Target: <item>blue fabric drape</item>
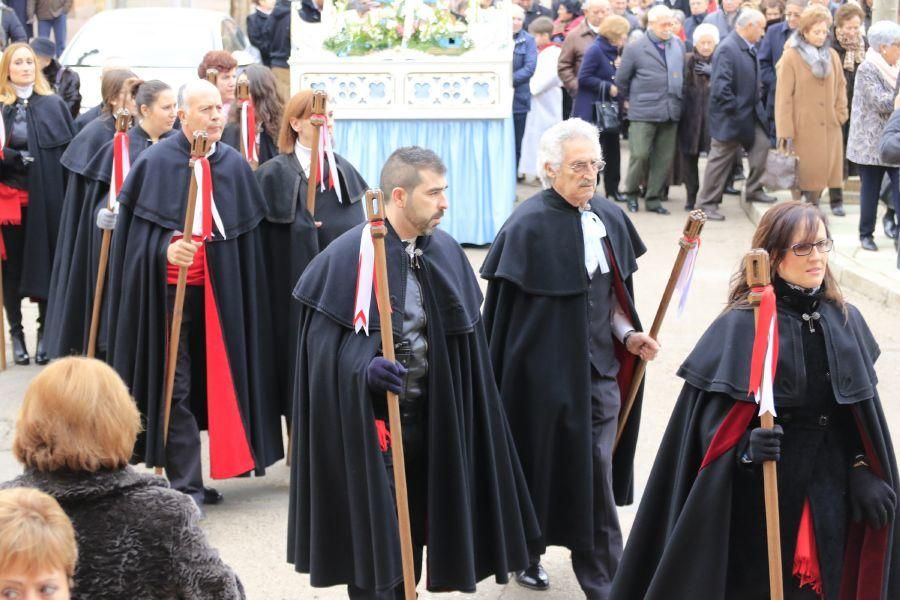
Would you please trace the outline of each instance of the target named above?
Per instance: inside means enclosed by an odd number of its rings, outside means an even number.
[[[512,209],[515,197],[515,165],[513,123],[511,118],[484,120],[340,120],[336,122],[335,150],[356,167],[372,187],[378,186],[381,168],[388,157],[398,147],[416,145],[431,149],[441,157],[447,166],[449,208],[440,226],[460,243],[481,244],[491,243]]]

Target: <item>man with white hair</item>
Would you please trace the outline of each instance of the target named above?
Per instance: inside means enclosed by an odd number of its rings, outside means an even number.
[[[203,79],[186,84],[179,113],[182,131],[163,140],[141,154],[131,168],[118,197],[118,217],[110,257],[108,359],[128,385],[142,413],[145,429],[134,452],[150,467],[164,465],[171,487],[191,496],[199,506],[221,502],[218,491],[203,486],[200,429],[209,428],[210,475],[215,479],[235,477],[255,470],[259,474],[283,456],[279,402],[273,390],[271,327],[259,226],[264,216],[265,204],[250,167],[237,151],[219,142],[224,125],[222,98],[216,87]],[[167,441],[164,436],[164,384],[168,339],[179,269],[188,268]],[[188,189],[194,178],[198,189],[192,232],[183,240]],[[189,168],[193,135],[205,132],[211,145],[207,155]]]
[[[654,360],[659,346],[641,328],[633,298],[632,276],[645,247],[626,214],[612,202],[596,195],[597,175],[603,166],[597,128],[579,119],[566,120],[548,129],[541,138],[539,153],[541,177],[545,189],[524,202],[503,225],[482,266],[480,275],[489,282],[483,311],[494,371],[543,536],[539,545],[531,547],[531,566],[516,575],[520,585],[546,591],[550,581],[539,560],[547,545],[565,546],[572,551],[572,567],[588,600],[606,600],[623,548],[616,507],[633,502],[633,461],[640,415],[640,395],[613,457],[622,390],[630,389],[635,360]]]
[[[722,41],[713,57],[708,115],[711,144],[703,183],[698,199],[709,220],[721,221],[726,218],[718,210],[737,151],[742,148],[748,152],[750,169],[745,188],[745,201],[772,203],[776,199],[763,191],[762,182],[769,146],[766,124],[767,120],[762,92],[761,76],[757,54],[758,45],[765,31],[765,16],[755,9],[744,9],[736,20],[735,30]]]
[[[646,179],[646,211],[666,215],[670,212],[660,203],[664,198],[675,153],[677,125],[681,116],[683,91],[684,44],[674,34],[676,20],[672,10],[662,5],[656,5],[648,13],[648,29],[645,34],[625,47],[616,77],[619,96],[625,99],[630,122],[629,131],[630,156],[624,191],[627,198],[629,212],[638,211],[638,188]]]
[[[562,46],[558,63],[558,75],[569,94],[570,98],[574,98],[578,89],[578,74],[582,60],[587,49],[596,39],[599,34],[599,27],[605,17],[610,14],[611,9],[609,0],[587,0],[584,4],[584,20],[567,35]],[[564,111],[563,117],[568,117],[571,109],[571,104],[569,104],[569,111]]]

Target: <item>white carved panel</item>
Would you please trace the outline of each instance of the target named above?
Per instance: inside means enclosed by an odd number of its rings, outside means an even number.
[[[301,75],[300,84],[301,88],[309,88],[326,91],[336,106],[349,107],[386,107],[394,103],[395,93],[393,75],[385,73],[364,74],[360,73],[320,73],[308,72]]]
[[[479,106],[483,107],[498,105],[500,100],[499,79],[495,73],[408,73],[406,77],[405,96],[407,104],[414,106],[445,106],[450,107]]]

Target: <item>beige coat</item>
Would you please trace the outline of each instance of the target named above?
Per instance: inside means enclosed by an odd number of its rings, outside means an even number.
[[[831,49],[832,69],[825,79],[817,79],[796,48],[786,48],[777,66],[777,83],[775,101],[776,134],[779,139],[792,139],[795,151],[799,158],[799,188],[804,191],[815,191],[842,186],[843,170],[842,124],[848,120],[848,106],[845,81],[842,65],[837,53]]]

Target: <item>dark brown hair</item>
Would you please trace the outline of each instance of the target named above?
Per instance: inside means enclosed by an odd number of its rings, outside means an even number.
[[[760,220],[752,240],[751,247],[764,249],[768,252],[770,260],[770,275],[773,279],[779,265],[794,242],[794,237],[799,230],[805,232],[804,241],[811,243],[816,241],[819,222],[824,223],[827,237],[831,237],[827,219],[815,205],[797,201],[792,201],[775,205],[766,212]],[[741,267],[732,275],[728,300],[728,308],[743,308],[749,305],[747,300],[749,289],[746,280],[746,268],[742,261]],[[824,298],[844,309],[844,300],[840,289],[829,267],[826,265],[824,283]]]
[[[206,73],[208,69],[215,69],[221,73],[235,69],[238,64],[236,60],[228,51],[208,51],[204,56],[202,61],[198,67],[198,75],[200,79],[206,79]]]
[[[123,91],[130,93],[134,85],[141,82],[137,77],[135,73],[126,69],[114,69],[103,74],[101,82],[101,114],[111,114],[112,110],[112,103],[118,96]]]
[[[242,73],[248,77],[251,98],[254,106],[257,122],[261,124],[264,131],[273,139],[278,135],[284,110],[284,103],[280,94],[276,78],[269,69],[260,65],[250,65]],[[229,122],[238,124],[240,117],[240,111],[232,110],[229,114]]]
[[[846,22],[855,17],[859,17],[861,26],[865,19],[864,13],[860,6],[854,3],[848,3],[840,6],[834,14],[834,25],[835,29],[839,28]]]

